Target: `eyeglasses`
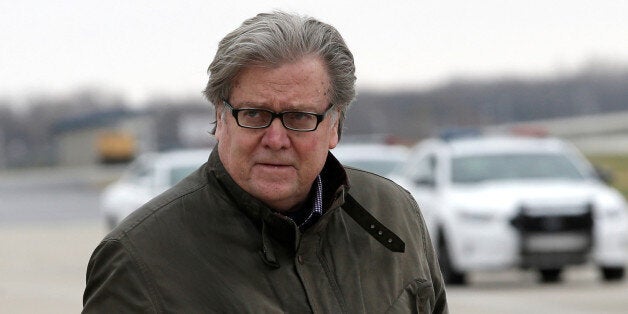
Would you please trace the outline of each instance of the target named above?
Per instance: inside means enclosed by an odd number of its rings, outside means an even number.
[[[324,113],[320,114],[310,112],[288,111],[277,113],[267,109],[247,108],[236,109],[224,99],[223,101],[224,105],[230,110],[237,123],[240,127],[254,129],[260,129],[269,127],[275,118],[279,118],[286,129],[302,132],[307,132],[314,131],[323,120],[326,115],[334,106],[331,103],[330,106]]]

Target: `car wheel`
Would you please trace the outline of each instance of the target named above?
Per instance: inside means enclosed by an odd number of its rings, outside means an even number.
[[[558,268],[554,268],[550,269],[540,269],[539,272],[541,276],[541,281],[544,283],[551,283],[560,282],[562,278],[561,277],[562,269]]]
[[[441,233],[439,238],[438,247],[438,256],[439,264],[443,277],[444,283],[452,285],[462,285],[466,284],[466,277],[464,273],[456,270],[452,265],[448,247],[447,242],[445,238]]]
[[[602,276],[604,281],[618,281],[623,279],[624,277],[625,272],[624,267],[601,267]]]

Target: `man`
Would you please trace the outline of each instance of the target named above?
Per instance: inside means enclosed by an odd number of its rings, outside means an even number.
[[[84,312],[118,312],[323,313],[447,312],[444,287],[427,231],[415,202],[407,192],[388,180],[360,170],[343,168],[329,151],[339,142],[345,111],[355,95],[353,58],[340,35],[333,27],[310,18],[276,12],[253,17],[223,39],[209,68],[210,77],[205,93],[216,109],[215,136],[218,142],[207,163],[193,174],[131,215],[106,237],[94,252],[87,269],[87,285],[84,296]]]

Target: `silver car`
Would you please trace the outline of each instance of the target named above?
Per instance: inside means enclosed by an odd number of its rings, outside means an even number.
[[[101,209],[108,227],[113,228],[132,212],[148,201],[171,187],[198,168],[208,159],[211,150],[178,150],[178,151],[146,153],[142,155],[129,165],[119,180],[106,187],[102,193],[100,201]]]

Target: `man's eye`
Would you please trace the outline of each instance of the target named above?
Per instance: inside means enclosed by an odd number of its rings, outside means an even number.
[[[313,116],[311,114],[298,112],[291,113],[290,118],[290,119],[295,120],[303,120],[312,119]]]
[[[255,118],[260,116],[261,112],[257,110],[247,110],[243,112],[243,115],[248,118]]]

